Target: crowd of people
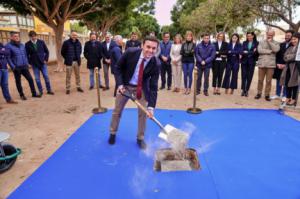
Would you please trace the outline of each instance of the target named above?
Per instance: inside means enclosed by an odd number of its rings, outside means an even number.
[[[258,42],[254,32],[247,32],[245,41],[241,43],[239,34],[233,33],[228,43],[225,38],[225,33],[221,32],[216,35],[216,41],[212,42],[209,34],[202,34],[200,42],[196,43],[196,39],[191,31],[187,31],[184,38],[179,34],[175,35],[172,42],[170,33],[166,32],[162,34],[162,39],[159,43],[156,57],[160,62],[160,75],[161,83],[159,89],[173,90],[173,92],[182,92],[186,95],[190,95],[193,82],[193,72],[195,67],[199,70],[196,82],[197,96],[203,91],[204,96],[209,96],[209,87],[210,71],[212,71],[212,95],[221,95],[221,88],[225,89],[225,94],[233,94],[239,85],[238,80],[239,71],[241,68],[241,96],[248,97],[256,65],[258,69],[258,81],[256,99],[260,99],[263,95],[264,81],[265,83],[264,96],[267,101],[278,98],[286,101],[289,106],[296,103],[298,91],[298,83],[300,54],[299,45],[300,33],[289,30],[285,32],[285,41],[279,43],[273,39],[275,34],[274,30],[268,29],[264,40]],[[17,102],[12,99],[8,87],[8,65],[13,72],[17,89],[22,101],[28,99],[23,91],[21,76],[25,77],[31,90],[32,97],[39,98],[44,94],[40,76],[44,78],[47,94],[54,95],[49,78],[47,65],[49,57],[49,51],[44,41],[37,38],[36,32],[30,30],[28,42],[24,44],[20,42],[20,36],[18,32],[10,32],[10,42],[4,45],[0,43],[0,81],[3,95],[7,103],[16,104]],[[81,56],[82,52],[87,61],[90,77],[89,89],[91,90],[95,87],[94,72],[96,67],[103,69],[104,79],[103,85],[99,74],[99,87],[105,91],[110,89],[109,85],[109,73],[115,74],[116,66],[124,52],[131,48],[142,48],[142,42],[138,40],[138,34],[133,32],[130,39],[124,45],[122,36],[116,34],[113,38],[109,32],[105,36],[104,41],[100,41],[96,33],[90,33],[90,40],[84,44],[83,51],[81,43],[75,31],[71,31],[70,38],[62,43],[61,53],[66,67],[66,95],[71,93],[71,76],[74,69],[77,91],[84,92],[81,86],[80,77]],[[271,97],[272,78],[276,79],[276,94]],[[30,72],[30,65],[34,75],[37,91]],[[115,80],[114,97],[118,87],[116,79]],[[182,75],[184,80],[182,86]]]

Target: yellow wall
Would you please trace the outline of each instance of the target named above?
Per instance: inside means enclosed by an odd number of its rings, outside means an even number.
[[[40,34],[42,34],[53,33],[52,29],[41,21],[36,17],[34,17],[35,31]],[[70,22],[68,21],[66,21],[64,25],[64,31],[66,32],[70,32]]]

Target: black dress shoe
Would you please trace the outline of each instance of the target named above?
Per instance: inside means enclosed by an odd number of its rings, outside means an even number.
[[[114,145],[116,140],[116,135],[110,134],[108,142],[110,145]]]
[[[168,87],[167,90],[171,90],[171,87]]]
[[[94,86],[90,86],[89,89],[90,90],[94,89]]]
[[[41,98],[41,95],[37,94],[33,94],[32,97],[35,98]]]
[[[66,93],[68,96],[70,94],[70,90],[67,90]]]
[[[268,95],[266,96],[265,97],[266,102],[267,101],[271,101],[270,96]]]
[[[209,96],[208,91],[204,91],[204,95],[207,96]]]
[[[54,95],[54,92],[52,91],[48,91],[47,94],[50,95]]]
[[[261,98],[261,94],[257,94],[255,97],[255,99],[260,99]]]
[[[147,146],[144,140],[141,140],[137,139],[137,145],[138,145],[140,149],[146,149],[147,147]]]
[[[200,93],[202,92],[198,91],[197,90],[196,95],[200,95]]]
[[[248,97],[248,91],[245,92],[245,97]]]
[[[161,90],[165,89],[165,86],[161,86],[160,89]]]
[[[24,96],[26,95],[22,95],[21,97],[20,95],[21,100],[25,100],[24,101],[28,99]]]
[[[245,92],[243,91],[242,90],[241,96],[245,96]]]
[[[100,89],[106,88],[102,85],[100,85],[99,88],[102,88]]]
[[[82,92],[83,93],[84,92],[82,88],[78,87],[77,90],[78,92]]]

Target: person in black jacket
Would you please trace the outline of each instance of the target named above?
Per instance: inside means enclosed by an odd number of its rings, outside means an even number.
[[[146,37],[143,42],[143,49],[135,48],[130,48],[122,55],[117,64],[114,72],[118,87],[118,90],[115,103],[115,107],[113,111],[112,116],[110,128],[109,144],[115,144],[116,135],[123,110],[128,100],[127,97],[122,95],[126,90],[134,94],[139,102],[144,106],[147,107],[147,114],[142,111],[143,110],[138,109],[138,129],[137,142],[138,146],[142,149],[146,149],[146,144],[144,141],[144,136],[146,125],[146,116],[153,119],[153,112],[156,105],[157,97],[158,85],[160,62],[155,56],[156,51],[159,44],[159,41],[154,37]]]
[[[138,36],[136,32],[132,32],[131,35],[131,39],[127,41],[126,40],[125,50],[126,50],[131,47],[136,47],[141,48],[141,43],[138,39]]]
[[[193,80],[193,72],[195,61],[194,55],[195,51],[196,44],[194,43],[194,39],[193,34],[191,31],[187,31],[185,35],[185,41],[182,45],[180,53],[182,56],[182,65],[184,77],[184,88],[185,86],[184,94],[188,95],[191,91],[191,88]]]
[[[40,78],[40,72],[41,72],[44,78],[46,86],[47,92],[47,94],[51,95],[55,95],[51,88],[49,77],[48,73],[47,64],[49,57],[49,52],[47,47],[44,41],[37,38],[37,35],[35,31],[30,31],[29,34],[30,39],[25,45],[26,50],[29,64],[31,65],[34,73],[36,83],[39,90],[41,97],[43,94],[43,89]]]
[[[85,43],[84,50],[84,56],[87,60],[87,68],[89,69],[90,73],[90,85],[89,89],[92,90],[94,87],[94,71],[97,66],[99,69],[99,82],[100,88],[105,88],[101,85],[100,72],[101,67],[102,51],[102,46],[100,42],[98,40],[97,42],[97,37],[96,33],[92,33],[94,32],[90,33],[90,40]]]
[[[225,34],[221,32],[217,34],[217,40],[214,44],[216,51],[216,55],[215,60],[214,60],[212,69],[213,75],[213,79],[212,86],[214,89],[213,94],[216,95],[220,95],[220,90],[222,82],[224,71],[225,67],[226,68],[228,49],[228,44],[229,43],[225,42]]]
[[[80,72],[81,58],[80,56],[82,51],[82,47],[80,41],[76,38],[78,37],[77,32],[73,31],[71,31],[71,37],[63,43],[61,51],[61,54],[65,60],[64,63],[66,66],[66,94],[70,94],[71,83],[70,83],[72,72],[73,68],[74,69],[76,80],[77,91],[79,92],[83,92],[83,90],[80,85]]]
[[[280,49],[278,53],[277,51],[276,58],[276,67],[274,71],[273,78],[276,79],[276,95],[271,97],[271,99],[276,99],[282,96],[282,97],[283,100],[286,96],[286,90],[285,86],[281,86],[280,83],[280,79],[282,72],[282,71],[286,64],[283,58],[284,58],[284,54],[286,50],[290,47],[290,43],[292,36],[294,32],[293,30],[287,30],[285,34],[285,41],[280,44]],[[281,94],[282,92],[282,95]]]

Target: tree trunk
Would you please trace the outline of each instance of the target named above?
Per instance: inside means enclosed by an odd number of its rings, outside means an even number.
[[[64,24],[59,24],[56,29],[53,29],[55,33],[55,40],[56,48],[57,64],[57,68],[54,70],[57,72],[61,72],[65,70],[65,67],[63,63],[63,59],[61,55],[61,50],[63,38],[64,26]]]

